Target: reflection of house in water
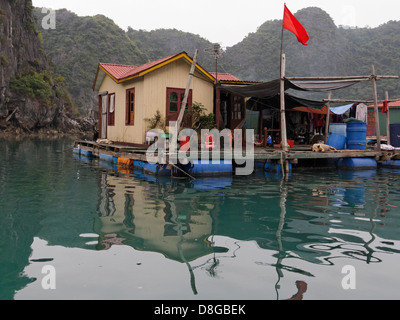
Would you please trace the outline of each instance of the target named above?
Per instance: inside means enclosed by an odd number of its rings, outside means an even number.
[[[376,191],[376,183],[370,185],[368,181],[375,179],[369,172],[339,172],[336,183],[314,182],[315,175],[305,176],[298,180],[290,181],[272,179],[264,172],[248,178],[230,178],[229,182],[222,179],[198,179],[194,181],[174,181],[168,178],[164,181],[153,176],[141,179],[141,173],[135,173],[135,178],[118,177],[116,173],[102,174],[99,180],[99,217],[96,221],[94,232],[100,235],[99,249],[106,249],[115,244],[124,244],[139,250],[161,253],[170,259],[187,264],[189,271],[193,292],[197,292],[195,282],[199,270],[206,270],[209,276],[216,277],[219,271],[224,270],[223,259],[236,259],[242,241],[255,241],[259,249],[275,252],[271,261],[265,264],[275,268],[277,276],[276,289],[278,293],[279,282],[286,272],[294,273],[306,279],[317,276],[316,269],[297,263],[301,260],[313,264],[335,265],[343,261],[363,261],[368,264],[382,262],[382,253],[397,253],[394,242],[383,241],[385,237],[378,234],[383,231],[393,233],[390,239],[398,239],[398,233],[394,226],[380,225],[378,214],[389,204],[384,186]],[[214,242],[213,236],[218,239],[232,239],[231,243]],[[218,243],[224,248],[214,247]]]
[[[152,184],[145,181],[128,179],[103,172],[99,182],[99,198],[98,211],[99,219],[96,219],[95,230],[100,236],[100,243],[101,249],[105,249],[114,244],[122,244],[131,246],[139,250],[158,252],[171,259],[182,262],[190,261],[213,252],[210,244],[207,239],[211,233],[212,227],[212,219],[210,213],[215,207],[210,204],[199,205],[196,201],[196,197],[190,197],[190,194],[182,194],[181,190],[173,190],[170,180],[167,187],[161,183]],[[178,188],[185,188],[181,183]]]

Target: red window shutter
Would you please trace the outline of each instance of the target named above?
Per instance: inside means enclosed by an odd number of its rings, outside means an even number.
[[[108,108],[107,112],[108,120],[108,125],[110,126],[114,126],[115,124],[115,93],[113,93],[108,95]],[[111,102],[112,100],[113,98],[113,110],[111,110],[112,106]],[[111,112],[112,111],[114,112]]]
[[[167,101],[166,110],[166,119],[167,125],[169,121],[176,121],[178,117],[182,104],[185,92],[185,89],[181,88],[167,88],[167,94],[166,103]],[[190,89],[187,103],[187,107],[190,111],[191,110],[192,104],[192,89]]]
[[[132,89],[128,89],[126,92],[126,125],[134,125],[134,121],[135,103],[135,90],[133,87]]]
[[[125,124],[128,125],[129,123],[129,97],[130,95],[129,90],[130,89],[126,90],[126,117]]]

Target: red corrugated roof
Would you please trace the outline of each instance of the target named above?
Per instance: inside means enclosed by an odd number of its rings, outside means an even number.
[[[175,54],[152,62],[150,62],[141,66],[137,67],[135,74],[137,74],[153,67],[157,65],[167,61],[177,56],[183,54],[181,53],[177,53],[179,54]],[[130,75],[126,75],[126,77],[132,76]],[[134,75],[133,73],[132,75]]]
[[[397,101],[389,102],[388,104],[390,109],[391,106],[392,107],[400,107],[400,100],[395,100]],[[383,107],[383,103],[380,103],[379,105],[378,103],[378,107]],[[371,105],[372,107],[374,106],[372,105]]]
[[[116,79],[119,80],[123,79],[126,74],[130,74],[135,73],[135,71],[138,67],[130,65],[111,64],[107,63],[100,63],[100,66],[109,74]]]
[[[231,74],[227,73],[218,73],[218,79],[220,81],[241,81],[240,79]],[[210,72],[210,73],[215,79],[217,76],[217,74],[214,72]]]
[[[189,57],[186,52],[179,52],[181,53],[174,54],[155,61],[150,62],[140,66],[127,65],[106,63],[99,63],[98,69],[96,75],[93,86],[93,90],[98,90],[104,78],[105,74],[107,74],[111,77],[118,83],[124,82],[134,78],[142,76],[149,72],[180,59],[185,59],[188,63],[192,64],[192,58]],[[211,80],[215,80],[212,75],[199,65],[197,64],[196,66],[198,70]]]
[[[100,63],[100,66],[109,74],[117,80],[121,80],[137,75],[142,72],[165,62],[183,53],[179,53],[154,61],[150,62],[146,64],[139,66],[126,65],[114,64],[104,63]]]

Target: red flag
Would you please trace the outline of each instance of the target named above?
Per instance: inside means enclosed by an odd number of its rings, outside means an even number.
[[[306,43],[309,39],[309,35],[305,29],[289,10],[286,6],[286,4],[284,5],[284,9],[283,28],[284,28],[290,31],[295,34],[299,42],[306,46],[307,46],[307,43]]]

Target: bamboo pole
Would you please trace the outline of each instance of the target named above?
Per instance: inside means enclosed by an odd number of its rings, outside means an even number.
[[[171,152],[174,155],[177,151],[177,143],[179,132],[183,118],[185,112],[189,94],[190,92],[190,88],[194,74],[197,62],[198,53],[198,49],[196,49],[192,64],[190,71],[188,80],[184,96],[178,118],[176,122],[170,122],[171,125],[173,125],[172,130],[172,136],[170,136],[169,147],[170,152],[170,156],[169,163],[171,163],[178,160],[171,156]]]
[[[282,149],[285,154],[285,158],[288,151],[287,136],[286,118],[285,97],[285,79],[286,61],[286,57],[283,52],[283,48],[284,30],[282,23],[281,39],[280,60],[280,102],[281,124],[281,137]],[[285,168],[287,173],[289,171],[289,162],[285,159],[285,162],[281,157],[281,162],[283,177],[285,177]]]
[[[180,128],[184,114],[188,100],[188,98],[190,90],[191,83],[193,78],[197,62],[198,54],[198,49],[196,49],[191,68],[189,75],[189,80],[188,78],[187,86],[185,92],[184,99],[182,103],[181,109],[177,120],[176,126],[179,131],[179,127]]]
[[[390,128],[390,115],[389,104],[388,106],[388,110],[386,114],[386,120],[387,138],[387,145],[391,145]],[[385,93],[386,102],[387,101],[389,101],[389,95],[387,90]]]
[[[284,53],[282,53],[281,58],[281,67],[280,88],[280,102],[281,124],[281,139],[283,151],[286,152],[288,151],[287,142],[287,133],[285,107],[285,62],[286,62]]]
[[[371,76],[334,76],[330,77],[286,77],[287,80],[310,80],[308,81],[316,80],[327,80],[331,81],[338,80],[351,80],[355,81],[366,80],[371,80]],[[377,79],[375,80],[388,79],[399,79],[399,76],[391,75],[375,75],[373,76]]]
[[[377,139],[377,147],[380,152],[381,148],[381,136],[379,120],[378,100],[377,87],[376,82],[375,69],[374,65],[372,65],[371,70],[372,71],[371,80],[373,88],[374,104],[375,124],[376,133]]]
[[[346,99],[325,99],[321,100],[324,102],[337,103],[348,103],[346,102],[354,103],[374,104],[374,100],[364,100]],[[399,100],[400,99],[390,99],[392,100],[388,100],[388,102],[395,102]],[[383,100],[379,100],[378,103],[382,103],[384,102]]]
[[[329,101],[327,104],[327,112],[325,128],[325,143],[327,143],[329,133],[330,117],[330,103]],[[330,90],[328,94],[328,100],[330,101],[332,96],[332,91]]]

